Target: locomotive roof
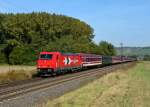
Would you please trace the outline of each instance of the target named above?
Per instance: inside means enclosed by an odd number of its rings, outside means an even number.
[[[101,55],[91,54],[83,53],[78,53],[79,55],[86,56],[103,56]]]
[[[40,52],[40,54],[59,54],[57,53],[64,55],[68,55],[72,56],[75,55],[79,55],[76,53],[70,53],[58,52],[50,52],[44,51],[46,52]]]
[[[60,52],[52,52],[42,51],[44,52],[40,52],[40,54],[55,54]]]
[[[71,55],[69,56],[78,55],[77,53],[65,53],[61,52],[61,54],[66,55]]]

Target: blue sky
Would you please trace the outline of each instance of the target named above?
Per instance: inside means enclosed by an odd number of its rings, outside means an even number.
[[[121,41],[126,46],[150,46],[150,0],[88,0],[42,0],[0,0],[0,12],[12,12],[16,13],[20,12],[45,11],[51,13],[62,14],[80,19],[80,20],[84,21],[89,24],[94,28],[94,32],[95,36],[94,41],[97,43],[102,40],[104,40],[108,41],[112,43],[116,46],[120,46]]]

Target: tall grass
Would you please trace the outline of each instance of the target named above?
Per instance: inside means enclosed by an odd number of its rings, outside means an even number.
[[[61,97],[51,101],[49,101],[45,104],[43,104],[43,107],[150,107],[150,62],[142,62],[140,63],[139,63],[134,67],[128,70],[120,70],[116,72],[111,73],[83,87],[82,88],[72,92],[66,94]]]
[[[33,77],[33,75],[37,74],[36,73],[36,70],[11,70],[13,71],[5,72],[0,73],[0,83],[10,82],[15,81],[29,79]]]

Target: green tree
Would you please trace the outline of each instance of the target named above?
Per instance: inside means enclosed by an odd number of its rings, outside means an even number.
[[[4,34],[3,33],[3,28],[2,24],[4,17],[1,13],[0,16],[0,44],[1,44],[5,43],[6,39]]]
[[[16,46],[18,47],[15,47],[9,56],[10,65],[11,64],[16,65],[20,64],[18,65],[23,64],[29,65],[27,64],[33,65],[37,62],[35,61],[36,59],[35,53],[33,49],[31,48],[29,48],[21,46]]]
[[[7,60],[5,54],[2,52],[0,52],[0,65],[2,63],[3,64],[7,63]]]
[[[94,48],[92,48],[92,46],[96,46],[96,44],[92,43],[86,38],[82,37],[78,38],[78,40],[72,38],[74,37],[71,36],[65,36],[67,37],[63,37],[60,39],[55,40],[57,41],[51,42],[49,43],[46,48],[46,51],[54,51],[67,52],[82,53],[94,53]]]
[[[7,60],[8,63],[10,63],[9,58],[10,53],[11,53],[16,46],[20,45],[21,44],[14,39],[10,40],[8,40],[7,43],[6,47],[3,49],[4,54],[5,53]]]
[[[107,55],[111,56],[116,55],[116,51],[113,45],[112,44],[105,41],[101,41],[99,44],[99,48],[101,52],[99,52],[103,55]]]
[[[143,60],[148,61],[150,61],[150,55],[144,55],[144,56]]]
[[[110,43],[104,42],[100,43],[100,45],[95,44],[92,40],[94,37],[93,31],[94,33],[94,31],[92,27],[86,23],[78,19],[70,17],[63,15],[51,14],[43,12],[35,12],[31,13],[27,13],[9,14],[0,14],[0,45],[5,45],[2,50],[7,59],[7,63],[14,64],[32,64],[40,51],[55,51],[81,53],[90,53],[108,55],[114,55],[115,53],[114,47]]]

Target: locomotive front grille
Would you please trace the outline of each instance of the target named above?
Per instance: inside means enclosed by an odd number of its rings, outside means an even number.
[[[38,69],[38,73],[41,74],[52,74],[53,72],[54,71],[50,68],[41,68],[43,69]]]

